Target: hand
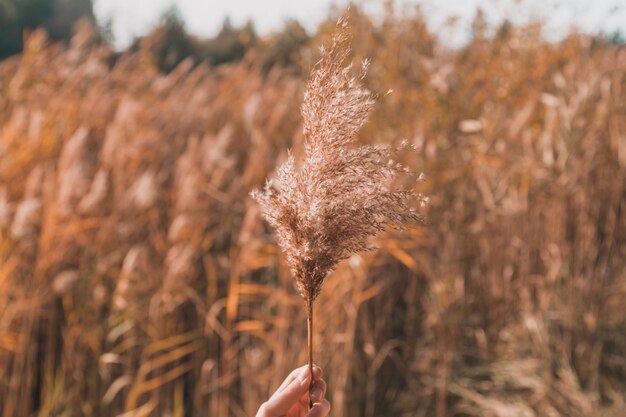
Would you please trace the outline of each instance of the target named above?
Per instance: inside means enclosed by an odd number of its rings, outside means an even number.
[[[315,365],[313,367],[313,376],[314,384],[311,393],[311,398],[314,404],[311,410],[308,412],[309,396],[309,389],[311,378],[311,373],[307,364],[305,366],[295,369],[283,382],[270,399],[261,406],[256,417],[328,417],[330,410],[330,403],[324,398],[327,386],[324,380],[321,379],[322,375],[322,369]]]

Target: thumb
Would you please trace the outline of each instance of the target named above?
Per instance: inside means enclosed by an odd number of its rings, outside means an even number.
[[[281,392],[277,392],[265,405],[266,411],[271,415],[277,415],[277,416],[285,414],[302,396],[308,392],[311,379],[311,372],[309,368],[305,367],[300,372],[297,377],[286,386]]]

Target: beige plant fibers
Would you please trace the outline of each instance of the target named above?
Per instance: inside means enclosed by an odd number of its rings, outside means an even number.
[[[396,189],[393,182],[401,175],[411,175],[410,170],[393,160],[395,148],[384,145],[351,147],[374,104],[373,95],[361,85],[368,68],[368,61],[364,62],[357,77],[351,74],[351,66],[343,66],[350,53],[350,39],[346,18],[338,20],[329,50],[322,50],[322,57],[315,65],[308,80],[301,112],[303,117],[305,142],[304,157],[299,168],[292,154],[278,170],[275,180],[269,180],[262,192],[256,191],[251,194],[262,205],[264,217],[274,229],[280,246],[307,307],[309,323],[309,342],[311,342],[313,302],[319,294],[327,276],[339,262],[354,253],[370,250],[368,239],[389,226],[401,228],[410,223],[421,222],[421,217],[412,204],[425,202],[426,198],[411,189]],[[309,343],[309,364],[311,364],[311,343]]]

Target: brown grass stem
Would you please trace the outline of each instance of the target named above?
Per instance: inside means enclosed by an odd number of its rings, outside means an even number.
[[[311,381],[309,389],[309,410],[312,410],[313,402],[311,397],[311,393],[314,382],[313,377],[313,301],[311,297],[307,301],[307,306],[308,310],[307,312],[308,332],[308,336],[307,340],[308,344],[308,363],[311,374]]]

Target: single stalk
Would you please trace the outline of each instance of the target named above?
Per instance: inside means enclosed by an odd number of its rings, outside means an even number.
[[[311,374],[311,380],[309,390],[309,410],[311,410],[313,406],[311,395],[312,387],[314,382],[313,377],[313,301],[310,297],[307,301],[308,313],[307,311],[308,331],[308,363]]]

